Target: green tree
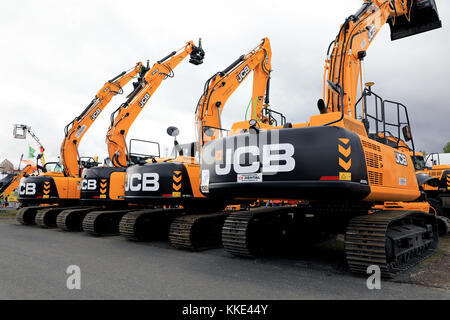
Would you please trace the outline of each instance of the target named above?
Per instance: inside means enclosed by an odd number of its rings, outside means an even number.
[[[449,141],[443,149],[443,152],[446,153],[450,153],[450,143]]]

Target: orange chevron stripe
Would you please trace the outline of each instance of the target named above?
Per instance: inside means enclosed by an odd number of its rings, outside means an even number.
[[[181,171],[174,171],[173,173],[177,175],[181,174],[183,172]]]
[[[50,192],[50,190],[47,191],[45,190],[42,192],[46,195],[48,195]]]
[[[351,164],[351,159],[347,161],[347,162],[340,158],[339,159],[339,164],[344,170],[348,171],[351,167],[352,163]]]
[[[181,185],[176,185],[174,182],[173,187],[173,188],[175,191],[179,191],[180,190],[182,185],[180,184]]]
[[[176,177],[174,174],[173,178],[174,182],[178,183],[182,180],[182,176]]]
[[[348,144],[350,140],[346,138],[341,138],[338,140],[346,145]]]
[[[351,146],[348,146],[348,147],[346,150],[343,146],[339,145],[338,144],[338,149],[341,154],[345,157],[349,157],[351,153]]]
[[[106,182],[104,183],[100,183],[100,187],[102,188],[106,188],[107,184]]]
[[[100,193],[105,194],[107,190],[108,189],[104,189],[100,188]]]
[[[106,183],[107,181],[107,179],[101,179],[102,184],[103,183]]]

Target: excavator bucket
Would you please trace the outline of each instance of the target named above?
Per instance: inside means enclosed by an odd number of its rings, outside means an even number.
[[[432,30],[443,27],[439,17],[435,0],[408,0],[408,8],[412,8],[409,14],[394,18],[390,18],[388,22],[391,30],[391,40],[396,40]],[[410,1],[413,1],[412,6]]]

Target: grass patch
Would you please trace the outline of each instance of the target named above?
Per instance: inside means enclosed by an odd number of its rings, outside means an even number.
[[[11,218],[16,216],[17,210],[15,209],[11,209],[9,210],[1,210],[0,213],[0,219],[3,218]]]

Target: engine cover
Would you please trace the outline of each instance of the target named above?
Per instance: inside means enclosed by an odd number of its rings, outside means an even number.
[[[130,202],[154,204],[165,203],[180,203],[183,197],[193,197],[188,174],[184,165],[176,162],[164,162],[162,163],[152,163],[141,165],[134,165],[127,168],[125,186],[125,197],[126,201]]]
[[[344,128],[331,126],[323,127],[292,128],[271,130],[263,130],[258,133],[247,133],[215,140],[209,143],[203,148],[201,160],[201,190],[206,195],[226,199],[283,199],[326,200],[334,199],[345,200],[360,200],[364,198],[370,193],[364,151],[358,135]]]

